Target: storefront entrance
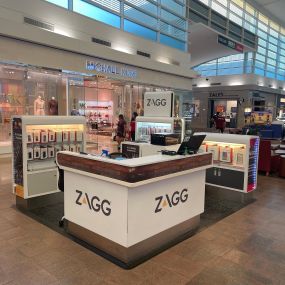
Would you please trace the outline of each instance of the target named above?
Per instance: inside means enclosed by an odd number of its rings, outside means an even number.
[[[222,99],[224,100],[214,99],[210,99],[209,102],[209,111],[210,109],[209,115],[208,122],[210,129],[213,125],[211,124],[213,124],[211,120],[215,114],[219,113],[225,117],[226,123],[226,128],[236,128],[237,126],[238,101],[236,100],[230,100]]]
[[[143,105],[144,93],[147,91],[159,91],[168,90],[164,88],[144,85],[126,81],[118,80],[100,76],[89,76],[91,77],[69,78],[69,90],[68,94],[69,100],[69,115],[82,115],[86,117],[87,145],[90,151],[101,152],[102,149],[115,150],[117,145],[118,144],[112,140],[116,132],[116,126],[119,114],[123,114],[127,122],[129,123],[133,112],[137,112],[139,116],[144,114]]]
[[[128,124],[129,123],[133,112],[137,112],[139,116],[144,116],[144,96],[145,92],[168,91],[170,90],[175,92],[175,112],[174,116],[183,116],[183,101],[188,100],[192,101],[192,96],[191,92],[183,90],[175,90],[168,88],[118,79],[100,75],[91,75],[65,71],[41,68],[18,64],[10,64],[0,63],[0,124],[1,128],[0,135],[0,153],[11,153],[11,142],[10,124],[12,115],[64,115],[85,116],[86,120],[87,144],[89,152],[95,152],[100,153],[102,149],[107,149],[111,151],[116,150],[117,143],[113,140],[116,130],[116,126],[119,114],[123,114]],[[1,151],[6,145],[10,150]]]

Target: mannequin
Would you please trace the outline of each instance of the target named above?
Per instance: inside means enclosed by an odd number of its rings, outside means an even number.
[[[36,100],[34,102],[34,115],[45,115],[45,103],[41,96],[38,96]]]
[[[49,100],[48,105],[48,114],[51,115],[58,115],[58,103],[54,96]]]

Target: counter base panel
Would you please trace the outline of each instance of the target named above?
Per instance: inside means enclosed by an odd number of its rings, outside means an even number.
[[[26,210],[30,210],[43,207],[45,206],[52,205],[56,203],[63,203],[63,192],[56,192],[58,193],[54,193],[42,196],[35,197],[27,199],[21,198],[23,197],[16,196],[16,207],[20,209]]]
[[[212,195],[216,197],[216,198],[220,198],[222,200],[226,199],[227,200],[233,201],[241,203],[246,204],[250,203],[254,201],[254,192],[249,192],[247,193],[238,191],[234,191],[223,188],[218,186],[214,186],[208,185],[206,183],[206,187],[205,192],[208,197]]]
[[[127,248],[82,227],[70,221],[66,221],[66,231],[73,236],[86,243],[96,248],[94,251],[99,250],[105,258],[124,268],[129,269],[134,267],[166,249],[188,238],[194,234],[199,227],[200,219],[200,215],[198,215],[177,225],[151,237],[132,246]]]

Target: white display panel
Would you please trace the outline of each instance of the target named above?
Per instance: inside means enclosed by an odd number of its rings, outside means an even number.
[[[172,117],[173,99],[173,92],[169,91],[164,91],[162,92],[145,92],[144,95],[144,116],[147,117]]]
[[[122,186],[97,179],[95,180],[89,177],[80,175],[73,172],[65,171],[65,180],[64,207],[65,219],[66,219],[87,229],[126,247],[127,245],[127,215],[128,203],[127,196],[128,194],[127,187]]]
[[[203,170],[173,178],[167,179],[143,186],[138,187],[129,191],[128,202],[128,246],[131,246],[137,243],[163,231],[198,215],[204,212],[205,180],[205,170]]]

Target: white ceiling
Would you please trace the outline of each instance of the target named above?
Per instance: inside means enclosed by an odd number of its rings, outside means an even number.
[[[285,16],[284,18],[285,12],[285,0],[253,0],[248,2],[254,2],[258,4],[261,8],[269,13],[268,16],[270,16],[270,13],[275,19],[273,20],[278,21],[278,23],[285,27]]]

